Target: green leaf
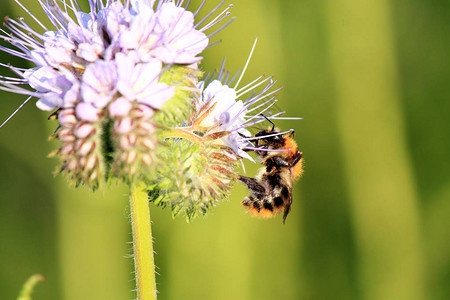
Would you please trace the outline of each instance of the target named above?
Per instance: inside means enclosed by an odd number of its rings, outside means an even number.
[[[42,275],[38,274],[35,274],[30,277],[23,286],[19,296],[17,299],[18,300],[31,300],[31,295],[37,283],[41,281],[45,281],[45,279]]]

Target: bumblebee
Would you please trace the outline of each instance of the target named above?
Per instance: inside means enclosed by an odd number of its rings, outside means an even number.
[[[251,192],[249,196],[245,197],[241,204],[247,208],[250,213],[260,217],[271,217],[279,213],[284,210],[283,224],[291,209],[293,181],[302,175],[303,167],[302,152],[299,152],[297,145],[293,138],[295,134],[294,130],[293,132],[282,134],[271,121],[272,128],[259,131],[254,138],[257,138],[255,144],[257,150],[255,150],[264,166],[255,178],[238,175],[238,180],[246,185]]]

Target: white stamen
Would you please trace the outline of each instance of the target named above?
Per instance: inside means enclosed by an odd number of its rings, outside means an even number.
[[[23,68],[13,67],[9,64],[0,63],[0,66],[3,67],[4,67],[9,69],[14,68],[18,70],[25,71],[29,69],[27,68]]]
[[[206,1],[207,0],[203,0],[202,2],[196,11],[193,15],[195,16],[193,17],[197,16],[197,15],[201,9],[204,5]]]
[[[283,88],[279,88],[275,90],[270,92],[271,93],[264,94],[257,97],[257,100],[252,103],[253,104],[262,100],[273,95],[275,93],[281,90]],[[272,98],[276,97],[276,95],[273,97]]]
[[[241,148],[244,149],[256,151],[274,152],[279,152],[292,151],[292,149],[291,148],[285,149],[268,149],[264,148],[250,147],[245,147]]]
[[[0,125],[0,129],[1,128],[17,113],[29,100],[33,97],[31,96],[27,98],[13,113]]]
[[[199,30],[199,31],[203,31],[202,32],[210,28],[223,20],[223,19],[231,14],[228,10],[234,6],[231,4],[226,8],[210,22]]]
[[[273,101],[274,103],[277,102],[277,99],[274,99],[274,97],[266,101],[261,104],[259,104],[259,105],[248,110],[247,109],[247,114],[252,112],[264,106],[270,102]]]
[[[236,90],[245,72],[247,68],[254,51],[256,44],[258,39],[256,38],[246,63],[240,76],[234,88]]]
[[[194,26],[194,29],[201,25],[205,20],[206,20],[222,6],[225,1],[226,0],[223,0],[212,10],[201,20]],[[201,8],[204,4],[205,1],[203,1],[201,5],[194,15],[198,15],[197,14]]]
[[[303,120],[303,118],[299,117],[273,117],[269,119],[278,120]]]
[[[19,44],[21,49],[26,49],[29,47],[33,48],[37,48],[39,47],[35,47],[34,42],[31,37],[27,35],[15,27],[13,26],[8,26],[8,24],[7,23],[7,28],[11,30],[11,33],[16,34],[11,37],[1,36],[2,39],[10,43],[19,48]]]
[[[260,111],[258,115],[255,115],[250,118],[244,122],[242,123],[245,124],[256,118],[260,117],[261,114],[263,114],[275,104],[276,103],[275,101],[273,102],[262,110]]]
[[[40,5],[41,4],[42,8],[49,18],[49,19],[52,23],[56,29],[63,29],[67,28],[67,22],[68,21],[63,18],[63,13],[60,8],[55,2],[53,6],[47,5],[46,5],[41,1],[43,0],[39,0]],[[64,22],[66,24],[61,24]]]
[[[224,70],[224,67],[226,59],[224,56],[221,67],[220,68],[219,73],[217,77],[218,80],[222,82],[221,78]]]
[[[260,75],[259,77],[254,80],[243,87],[237,90],[236,91],[237,94],[241,93],[242,90],[247,88],[258,81],[259,80],[265,76],[266,75]],[[237,75],[236,73],[235,77]],[[243,92],[242,94],[244,94]]]
[[[242,89],[239,90],[242,92],[238,92],[237,97],[238,98],[239,98],[243,95],[256,88],[266,82],[272,79],[269,77],[261,81],[253,86],[248,87],[246,90],[242,91],[241,91]],[[269,90],[272,85],[273,87],[273,84],[269,84],[268,86],[271,86],[268,88]]]
[[[234,16],[233,18],[223,25],[215,31],[207,36],[209,38],[213,37],[215,35],[224,29],[236,19]]]
[[[39,19],[34,16],[19,0],[14,0],[22,9],[36,21],[38,25],[42,27],[45,31],[49,31],[39,20]]]

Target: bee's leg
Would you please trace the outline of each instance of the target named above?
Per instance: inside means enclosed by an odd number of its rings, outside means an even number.
[[[266,164],[271,166],[280,167],[293,167],[302,157],[302,152],[299,152],[294,155],[294,157],[292,163],[290,163],[283,159],[277,156],[271,158],[266,161]]]
[[[291,164],[290,165],[291,167],[297,164],[300,160],[302,157],[302,152],[297,152],[294,156],[294,158]]]
[[[288,197],[288,202],[285,206],[283,217],[283,224],[285,224],[286,219],[290,211],[292,202],[292,191],[293,185],[291,184]],[[291,182],[293,181],[293,171],[291,166],[290,170]],[[301,158],[301,154],[300,152],[300,157],[297,161]]]
[[[289,163],[285,160],[277,156],[275,156],[265,161],[267,166],[282,167],[291,167],[291,164]]]
[[[247,185],[248,189],[249,189],[254,192],[260,194],[264,194],[266,193],[266,189],[259,183],[258,183],[256,179],[244,176],[239,175],[238,178],[238,180],[246,185]]]
[[[259,158],[263,158],[267,156],[268,154],[268,145],[263,144],[259,144],[259,139],[257,142],[257,148],[261,149],[262,150],[257,150],[256,153],[261,157]]]
[[[243,134],[239,132],[237,132],[241,137],[246,138],[251,138],[249,137],[248,137]]]
[[[285,224],[286,219],[290,211],[291,206],[290,202],[289,204],[285,206],[283,217],[283,224]]]
[[[293,131],[289,133],[289,136],[293,138],[295,137],[295,130],[291,130]]]

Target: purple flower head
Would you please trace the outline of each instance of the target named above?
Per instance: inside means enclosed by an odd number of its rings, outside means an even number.
[[[95,189],[110,177],[116,177],[128,182],[149,177],[150,167],[159,154],[155,146],[162,144],[156,131],[183,122],[190,115],[194,97],[199,93],[196,85],[202,73],[198,68],[201,53],[209,44],[210,37],[220,31],[226,24],[208,35],[204,33],[228,18],[230,6],[217,13],[223,2],[196,24],[194,20],[203,3],[194,14],[186,9],[190,1],[146,0],[89,0],[89,11],[82,12],[76,0],[38,1],[51,24],[48,28],[17,0],[18,5],[42,28],[33,30],[23,18],[15,19],[6,18],[5,27],[0,33],[0,38],[9,43],[9,47],[0,46],[0,51],[32,63],[32,68],[22,68],[0,63],[0,67],[8,68],[14,76],[0,76],[0,89],[28,96],[26,102],[35,97],[38,109],[48,111],[53,110],[60,124],[53,136],[61,143],[59,148],[52,153],[60,159],[59,169],[68,175],[74,184],[87,184]],[[211,17],[211,22],[202,24]]]
[[[38,98],[37,105],[39,109],[50,110],[61,107],[76,107],[85,102],[98,109],[97,115],[115,99],[121,97],[160,109],[165,102],[175,95],[174,88],[160,81],[160,76],[174,64],[189,65],[193,66],[202,59],[198,55],[209,45],[209,37],[204,32],[219,23],[229,15],[229,5],[208,24],[201,26],[205,19],[195,24],[194,19],[195,15],[187,10],[188,3],[183,7],[184,1],[159,1],[141,0],[109,1],[89,0],[90,12],[81,12],[76,1],[63,1],[59,7],[53,2],[39,1],[53,26],[51,30],[44,25],[19,2],[20,6],[41,26],[43,34],[31,29],[22,18],[15,20],[6,18],[6,30],[2,30],[1,38],[11,44],[11,48],[0,46],[0,50],[33,63],[37,66],[29,70],[3,64],[1,66],[10,68],[18,77],[0,77],[0,89]],[[209,14],[207,18],[218,10],[220,5]]]

